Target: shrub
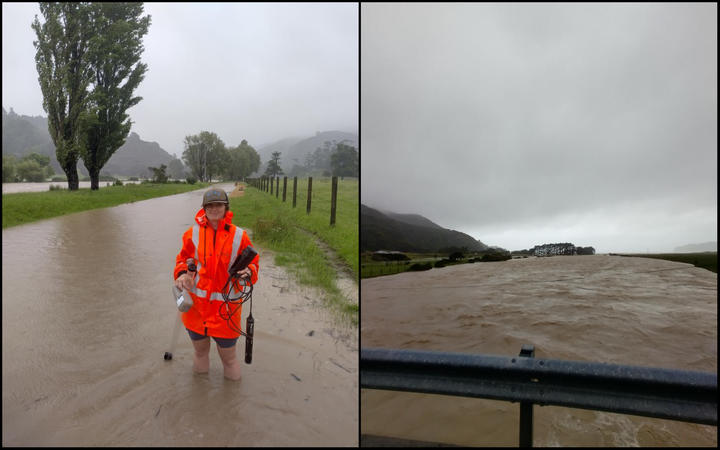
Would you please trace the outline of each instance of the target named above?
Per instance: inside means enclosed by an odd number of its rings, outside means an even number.
[[[138,177],[131,177],[127,180],[130,181],[139,181]]]
[[[196,183],[198,179],[192,176],[188,176],[186,179],[186,182],[191,185]]]
[[[115,180],[113,185],[116,186],[123,186],[123,182],[121,180],[117,179]]]
[[[463,258],[464,256],[462,252],[453,252],[453,253],[449,255],[448,259],[452,261],[457,261]]]
[[[159,168],[153,167],[147,167],[153,174],[153,183],[159,183],[163,184],[168,182],[168,176],[166,173],[167,166],[165,164],[161,164]]]
[[[508,253],[488,253],[483,256],[481,260],[482,262],[503,261],[508,260],[512,258],[510,254]]]
[[[432,264],[428,263],[420,264],[422,263],[415,263],[410,266],[408,270],[411,271],[423,271],[432,269]]]

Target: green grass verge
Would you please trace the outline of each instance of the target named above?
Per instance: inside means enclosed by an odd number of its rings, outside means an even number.
[[[618,254],[618,256],[640,257],[661,259],[692,264],[697,267],[704,268],[717,274],[717,252],[703,252],[701,253],[680,253],[658,254]]]
[[[208,183],[184,184],[129,184],[122,186],[107,186],[94,191],[88,188],[84,188],[74,191],[65,189],[43,192],[2,194],[2,229],[10,227],[82,211],[107,207],[200,189],[207,187]]]
[[[411,252],[403,253],[411,260],[407,261],[378,261],[372,259],[372,252],[366,252],[361,255],[361,278],[371,278],[380,276],[391,275],[413,270],[414,265],[435,267],[435,264],[441,260],[446,260],[444,267],[453,265],[473,263],[473,259],[479,258],[485,253],[481,252],[476,252],[465,254],[465,257],[459,260],[450,262],[446,261],[450,253],[415,253]]]
[[[359,273],[358,252],[358,179],[339,180],[335,226],[330,226],[331,180],[313,178],[311,212],[307,215],[307,179],[298,180],[296,208],[292,207],[292,179],[288,179],[286,202],[282,201],[283,186],[281,181],[280,194],[276,196],[251,187],[246,187],[244,196],[230,199],[235,224],[253,229],[253,240],[277,253],[276,262],[294,274],[300,283],[321,288],[327,293],[326,304],[356,326],[358,322],[358,301],[348,301],[336,286],[337,270],[349,271],[357,282]],[[320,239],[338,255],[341,267],[329,260],[325,252],[316,244],[315,239]]]

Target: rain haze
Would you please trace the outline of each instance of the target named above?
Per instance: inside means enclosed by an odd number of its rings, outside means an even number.
[[[466,233],[486,244],[517,251],[545,243],[570,242],[578,246],[593,246],[597,252],[666,252],[682,245],[717,241],[717,4],[427,4],[361,4],[361,71],[362,203],[382,210],[420,214],[442,226]]]
[[[134,93],[144,99],[128,111],[135,132],[144,140],[157,142],[167,152],[180,157],[184,149],[184,137],[204,131],[214,132],[229,146],[237,146],[243,139],[256,148],[289,137],[309,137],[320,131],[358,132],[358,5],[350,3],[325,4],[145,3],[145,15],[151,15],[151,26],[143,41],[145,49],[141,59],[149,66],[144,80]],[[35,63],[33,41],[36,37],[31,25],[35,15],[44,22],[37,3],[2,3],[2,89],[3,107],[22,115],[45,116]]]

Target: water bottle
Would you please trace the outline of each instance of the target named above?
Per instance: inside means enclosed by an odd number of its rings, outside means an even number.
[[[247,317],[246,324],[246,338],[245,357],[245,361],[247,364],[251,364],[252,358],[253,337],[254,329],[254,320],[251,314]]]
[[[180,312],[187,312],[193,305],[193,301],[188,292],[186,291],[181,291],[173,284],[172,288],[174,296],[176,300],[177,307]]]
[[[186,312],[193,306],[193,301],[188,292],[179,290],[176,286],[173,285],[173,293],[176,300],[177,307],[180,312]],[[185,261],[188,267],[188,272],[194,277],[195,273],[197,269],[193,258],[189,258]]]

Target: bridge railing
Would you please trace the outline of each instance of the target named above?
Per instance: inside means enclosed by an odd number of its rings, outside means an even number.
[[[534,358],[534,347],[524,344],[518,357],[411,350],[362,348],[360,358],[360,388],[402,391],[493,399],[520,403],[520,419],[519,446],[532,446],[532,405],[552,405],[635,415],[712,425],[717,425],[717,374],[713,373],[590,362]]]

